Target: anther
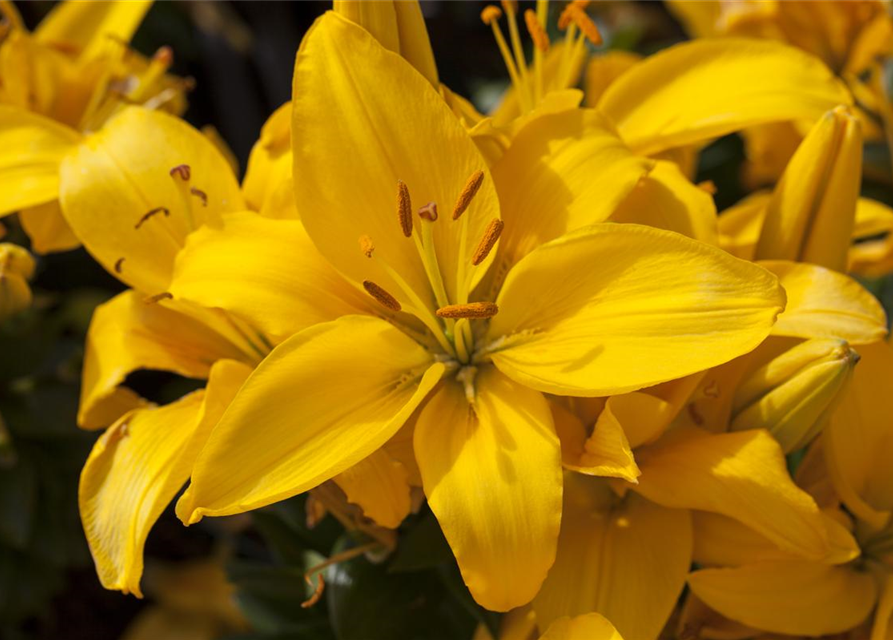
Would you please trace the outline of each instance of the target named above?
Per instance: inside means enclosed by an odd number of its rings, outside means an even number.
[[[715,195],[717,192],[717,188],[715,184],[712,180],[706,180],[697,184],[697,187],[702,190],[711,195]]]
[[[164,207],[156,207],[143,215],[135,225],[134,228],[138,229],[147,221],[158,213],[162,213],[166,217],[170,216],[170,211]]]
[[[517,0],[501,0],[501,4],[505,12],[509,14],[517,14],[518,8],[518,4]]]
[[[455,204],[452,216],[453,221],[458,219],[467,209],[481,187],[484,177],[484,172],[479,170],[472,174],[467,181]]]
[[[495,303],[489,302],[473,302],[473,303],[449,305],[437,309],[436,315],[441,318],[448,318],[457,319],[461,318],[478,319],[484,319],[494,317],[498,312],[498,307]]]
[[[162,292],[145,298],[144,302],[148,304],[156,303],[168,299],[173,299],[173,295],[168,292]]]
[[[154,53],[152,60],[162,65],[167,68],[172,65],[174,56],[173,51],[170,46],[162,46]]]
[[[475,267],[485,260],[498,240],[504,228],[504,224],[502,220],[498,219],[493,219],[489,224],[485,230],[484,234],[473,254],[472,259],[472,263]]]
[[[411,237],[413,228],[411,199],[407,185],[402,180],[398,180],[397,209],[398,218],[401,229],[405,237]]]
[[[126,258],[122,257],[118,259],[117,259],[115,263],[114,264],[114,271],[119,274],[122,273],[122,269],[125,259]]]
[[[438,211],[436,203],[432,201],[420,208],[418,213],[420,218],[427,220],[432,222],[437,220],[438,216]]]
[[[587,15],[582,7],[573,3],[567,8],[570,18],[577,26],[587,39],[595,46],[599,46],[603,43],[603,39],[594,21]]]
[[[208,198],[207,194],[203,191],[195,187],[190,187],[190,193],[197,197],[201,200],[204,207],[208,207]]]
[[[550,45],[549,39],[547,34],[537,18],[536,13],[531,9],[525,10],[525,20],[528,31],[533,41],[535,46],[540,52],[544,53],[548,52]]]
[[[191,177],[191,169],[189,165],[185,164],[181,164],[172,168],[170,171],[170,177],[178,177],[184,181],[189,181]]]
[[[371,238],[367,235],[361,235],[359,238],[359,242],[360,248],[362,252],[367,258],[372,258],[375,248],[374,244]]]
[[[399,302],[389,293],[384,289],[372,281],[366,280],[363,283],[364,289],[383,306],[394,311],[400,311],[402,308]]]
[[[483,9],[480,16],[484,24],[489,25],[499,20],[502,16],[502,10],[498,7],[494,5],[489,5]]]
[[[563,31],[567,29],[573,21],[572,16],[572,9],[573,5],[567,5],[564,9],[560,15],[557,24],[558,28]]]

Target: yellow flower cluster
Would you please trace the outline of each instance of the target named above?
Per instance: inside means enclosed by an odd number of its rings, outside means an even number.
[[[879,277],[893,271],[893,209],[861,195],[863,142],[893,139],[893,119],[882,76],[893,27],[886,4],[871,2],[671,2],[697,38],[646,57],[600,50],[602,37],[586,2],[563,3],[550,15],[546,0],[529,9],[510,1],[483,10],[513,83],[496,112],[485,116],[441,83],[418,2],[338,0],[307,32],[295,60],[292,101],[272,114],[255,146],[242,184],[214,142],[177,117],[184,84],[166,75],[168,52],[145,62],[124,48],[146,7],[139,3],[63,4],[33,35],[25,32],[8,6],[0,62],[23,55],[34,75],[0,75],[0,212],[21,212],[26,228],[69,233],[130,290],[97,308],[88,334],[79,420],[82,429],[104,429],[80,476],[80,513],[100,579],[105,587],[140,595],[144,544],[154,522],[186,484],[175,511],[184,523],[248,512],[308,491],[316,516],[331,513],[363,536],[378,559],[401,547],[400,523],[427,501],[479,606],[501,613],[504,638],[655,640],[659,638],[893,637],[893,358],[883,306],[855,277]],[[734,132],[747,140],[749,185],[765,187],[718,215],[712,185],[692,183],[698,156],[707,143]],[[161,407],[149,403],[123,383],[138,369],[164,370],[207,381],[205,388]],[[5,247],[0,255],[0,316],[26,305],[31,259]]]

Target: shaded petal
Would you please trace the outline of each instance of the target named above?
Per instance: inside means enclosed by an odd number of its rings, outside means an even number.
[[[33,251],[43,254],[70,250],[78,247],[80,242],[66,221],[62,213],[57,199],[47,203],[24,209],[19,212],[19,220],[23,228],[29,237]]]
[[[611,84],[626,71],[642,60],[642,56],[636,53],[620,50],[609,50],[591,58],[586,69],[585,86],[586,106],[595,107],[601,97]]]
[[[392,437],[442,376],[443,364],[432,364],[430,353],[386,321],[366,316],[346,316],[338,320],[312,326],[279,345],[253,372],[214,432],[196,464],[190,487],[177,504],[177,515],[189,525],[206,516],[220,516],[244,512],[291,497],[319,485],[367,457]]]
[[[307,231],[323,255],[344,274],[355,281],[372,280],[406,302],[397,285],[376,261],[367,259],[356,245],[361,234],[371,236],[378,255],[399,273],[424,302],[433,301],[425,272],[413,242],[402,235],[395,211],[398,179],[405,182],[416,207],[435,201],[442,211],[434,227],[435,246],[449,299],[455,301],[458,260],[469,260],[489,221],[499,216],[498,200],[484,160],[466,132],[434,87],[398,55],[386,49],[368,32],[342,16],[329,12],[317,21],[302,42],[295,65],[292,131],[296,196]],[[451,210],[470,176],[478,170],[486,173],[481,187],[467,212],[468,236],[464,256],[459,257],[461,224],[451,220]]]
[[[396,528],[411,511],[410,487],[406,467],[382,449],[378,449],[361,461],[335,477],[334,481],[345,493],[349,502],[359,505],[363,510],[364,514],[383,527]]]
[[[493,362],[508,376],[539,390],[562,395],[595,396],[618,394],[687,375],[722,363],[751,350],[765,338],[784,303],[784,294],[773,275],[750,263],[735,259],[723,251],[670,232],[632,224],[605,224],[588,227],[541,246],[518,263],[510,273],[497,300],[500,311],[491,321],[489,332]]]
[[[887,335],[887,320],[885,312],[878,300],[855,280],[834,271],[815,265],[782,261],[759,261],[759,265],[777,275],[787,294],[788,303],[785,310],[778,318],[772,333],[776,335],[806,338],[827,338],[842,339],[856,345],[872,343],[882,339]]]
[[[736,38],[722,38],[691,41],[671,47],[647,58],[624,73],[606,90],[596,106],[614,121],[624,140],[637,152],[647,154],[711,139],[761,123],[791,120],[816,120],[826,111],[840,104],[852,105],[852,98],[846,87],[820,60],[797,48],[776,41]]]
[[[713,435],[693,428],[670,434],[654,445],[637,450],[637,460],[642,472],[635,490],[651,500],[668,507],[705,510],[735,518],[769,539],[781,548],[806,558],[823,559],[829,554],[829,541],[820,511],[811,497],[796,486],[789,476],[781,448],[766,431],[749,431]]]
[[[204,306],[224,309],[245,320],[276,342],[314,324],[335,319],[343,315],[373,310],[374,301],[342,278],[319,253],[299,220],[273,220],[248,212],[226,215],[221,228],[205,226],[190,235],[183,250],[177,255],[172,282],[168,290],[176,299],[183,298]]]
[[[263,125],[259,139],[252,148],[242,186],[242,192],[248,206],[266,216],[273,218],[299,218],[294,197],[294,185],[292,179],[293,157],[291,151],[291,128],[292,106],[291,102],[287,102],[276,110]]]
[[[477,602],[489,609],[503,612],[532,600],[554,559],[560,521],[562,485],[559,447],[547,401],[540,393],[521,387],[490,367],[478,373],[475,383],[478,392],[473,405],[468,402],[461,386],[451,382],[443,385],[424,408],[416,426],[414,447],[429,504],[438,519],[457,560],[465,582]]]
[[[588,437],[583,423],[578,417],[556,403],[552,403],[551,407],[557,431],[561,442],[563,467],[587,475],[622,478],[634,484],[640,474],[622,426],[608,406],[602,412]]]
[[[251,370],[246,364],[222,360],[213,367],[206,391],[194,393],[165,407],[138,409],[125,415],[98,440],[85,465],[79,486],[79,502],[82,521],[101,582],[107,588],[141,595],[139,584],[143,568],[143,547],[151,527],[188,478],[194,461],[211,431]]]
[[[839,495],[846,506],[859,518],[879,527],[889,520],[893,505],[893,469],[889,463],[893,454],[893,436],[890,429],[890,417],[893,413],[893,395],[889,391],[890,380],[893,380],[893,348],[884,342],[859,347],[858,352],[862,357],[853,374],[853,379],[830,423],[825,432],[824,446],[830,474]]]
[[[650,168],[651,162],[631,153],[604,117],[592,110],[576,110],[537,118],[521,130],[503,157],[492,169],[506,226],[500,241],[496,272],[503,273],[537,246],[587,225],[607,220]]]
[[[604,617],[596,613],[591,613],[571,618],[565,617],[555,620],[549,627],[544,634],[540,636],[540,640],[622,640],[621,636],[610,622]]]
[[[850,568],[805,561],[792,560],[760,563],[729,569],[708,569],[694,572],[689,578],[689,586],[696,595],[709,606],[730,618],[749,626],[772,632],[796,635],[818,636],[851,630],[865,619],[876,603],[877,588],[870,574],[857,572]]]
[[[656,161],[648,173],[611,216],[611,221],[636,223],[676,232],[712,245],[718,245],[716,208],[711,195],[688,180],[676,164],[668,161]]]
[[[129,106],[107,123],[101,131],[87,138],[63,160],[61,167],[61,204],[67,221],[90,253],[111,273],[129,285],[150,294],[163,292],[169,283],[175,256],[190,229],[187,208],[191,208],[194,226],[219,219],[221,212],[243,210],[245,206],[236,180],[226,159],[206,137],[181,120],[161,112]],[[196,196],[186,202],[169,171],[184,163],[192,169],[190,183],[207,195],[207,206]],[[170,215],[159,213],[141,223],[147,212],[165,207]]]
[[[682,590],[691,560],[691,526],[688,511],[665,509],[631,493],[618,505],[605,481],[569,473],[565,479],[565,496],[558,557],[534,603],[539,625],[543,628],[558,618],[596,612],[608,618],[625,637],[641,640],[655,640],[667,621]]]
[[[130,373],[139,369],[149,369],[170,371],[186,377],[203,379],[207,377],[214,362],[224,359],[241,360],[249,363],[258,358],[257,353],[252,357],[244,340],[224,319],[212,312],[172,301],[148,304],[142,295],[128,290],[96,308],[88,331],[78,421],[80,427],[92,429],[107,426],[127,411],[143,404],[142,400],[130,390],[119,386]]]
[[[59,196],[59,167],[65,154],[79,143],[81,137],[76,131],[47,118],[16,107],[0,105],[0,204],[0,216],[30,207],[54,201]]]

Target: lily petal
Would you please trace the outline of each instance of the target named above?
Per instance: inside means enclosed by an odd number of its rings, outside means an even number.
[[[565,478],[565,496],[558,557],[534,603],[538,622],[542,628],[558,618],[596,612],[608,617],[624,637],[645,640],[655,640],[668,619],[683,588],[691,560],[691,526],[688,512],[660,507],[632,493],[619,505],[613,504],[615,499],[604,480],[568,473]]]
[[[773,335],[807,338],[832,338],[845,340],[854,345],[873,343],[887,336],[887,320],[885,311],[877,299],[855,280],[837,272],[816,265],[783,261],[759,261],[759,265],[777,275],[787,294],[788,305],[779,317],[772,331]]]
[[[797,48],[776,41],[727,37],[693,41],[674,46],[649,57],[625,72],[605,91],[598,103],[597,108],[612,119],[624,140],[638,153],[649,154],[715,138],[756,124],[792,120],[817,120],[824,112],[841,104],[852,105],[852,97],[844,84],[818,59]]]
[[[611,216],[611,221],[636,223],[676,232],[712,245],[718,245],[716,208],[711,195],[690,182],[675,163],[667,161],[656,161],[648,173]]]
[[[757,266],[731,257],[723,251],[670,232],[632,224],[601,224],[579,230],[537,248],[516,265],[509,274],[497,300],[500,311],[491,322],[488,335],[494,364],[510,377],[533,388],[560,395],[595,396],[619,394],[680,377],[718,365],[753,349],[765,338],[784,304],[784,294],[773,275]]]
[[[261,129],[261,134],[251,151],[242,187],[242,191],[246,202],[252,209],[270,218],[299,218],[294,197],[294,187],[292,179],[293,157],[291,151],[291,124],[292,104],[288,102],[280,107],[270,116]]]
[[[505,226],[494,271],[503,273],[537,246],[582,227],[607,220],[648,171],[651,164],[648,160],[631,153],[604,117],[592,110],[575,110],[571,112],[541,116],[523,128],[492,172],[499,196]]]
[[[221,228],[205,226],[190,235],[177,258],[169,291],[176,299],[183,298],[204,306],[224,309],[247,321],[275,342],[279,342],[299,331],[312,325],[371,308],[371,300],[341,277],[319,253],[299,220],[274,220],[248,212],[226,215]]]
[[[81,137],[77,132],[52,120],[16,107],[0,105],[0,199],[0,216],[56,200],[59,194],[59,167],[65,154],[79,143]]]
[[[194,461],[211,431],[251,370],[247,365],[233,361],[221,361],[213,366],[206,391],[194,393],[165,407],[138,409],[125,415],[98,440],[86,463],[81,477],[79,496],[81,516],[100,579],[104,587],[141,595],[139,584],[143,568],[143,547],[151,527],[188,478]]]
[[[169,301],[148,304],[142,294],[128,290],[96,308],[88,332],[78,422],[82,428],[95,429],[109,425],[127,411],[142,405],[143,401],[130,390],[119,386],[131,372],[141,369],[166,370],[188,377],[201,379],[207,377],[214,362],[224,359],[251,362],[251,358],[241,346],[244,342],[226,322],[212,312]]]
[[[477,392],[474,404],[469,403],[460,384],[445,383],[422,411],[416,427],[414,445],[426,495],[459,564],[465,582],[477,602],[490,610],[505,611],[527,603],[534,597],[554,560],[561,518],[562,483],[559,445],[547,402],[541,394],[518,385],[491,367],[479,372],[475,381]]]
[[[19,210],[19,220],[23,228],[29,237],[33,251],[43,254],[70,250],[78,247],[80,242],[66,221],[62,213],[57,199],[50,202],[25,209]]]
[[[400,56],[386,49],[365,29],[331,11],[316,21],[304,39],[296,59],[293,92],[294,114],[292,124],[295,190],[305,228],[323,255],[343,274],[355,281],[372,280],[406,303],[406,298],[382,266],[366,257],[356,244],[361,235],[368,235],[376,246],[375,254],[388,263],[427,304],[431,289],[413,241],[403,236],[395,211],[398,180],[405,182],[416,207],[435,201],[441,209],[440,219],[433,224],[434,242],[448,297],[456,301],[458,261],[470,261],[477,243],[491,220],[499,217],[498,199],[482,155],[434,87]],[[484,179],[461,223],[450,219],[450,211],[472,174],[483,170]],[[459,255],[462,224],[469,225],[464,257]]]
[[[334,477],[334,481],[345,493],[349,502],[359,505],[363,510],[364,514],[381,526],[396,529],[411,510],[410,488],[406,467],[382,449],[378,449],[355,465]]]
[[[444,370],[443,364],[432,364],[429,352],[386,321],[366,316],[346,316],[338,320],[312,326],[279,345],[252,373],[211,437],[196,464],[190,487],[177,504],[177,515],[189,525],[206,516],[230,515],[255,509],[304,492],[341,473],[371,454],[395,434],[440,378]]]
[[[602,412],[588,437],[582,421],[576,416],[556,403],[552,403],[551,407],[557,431],[561,442],[563,467],[586,475],[621,478],[633,483],[637,482],[640,471],[635,462],[631,448],[620,422],[608,407]]]
[[[824,559],[829,553],[829,541],[820,511],[811,497],[795,485],[788,474],[783,454],[779,446],[767,432],[759,430],[714,435],[695,429],[674,433],[655,444],[637,451],[637,461],[642,471],[638,484],[633,488],[649,499],[667,507],[705,510],[735,518],[769,539],[781,548],[805,558]]]
[[[893,348],[885,342],[859,347],[858,352],[862,357],[853,374],[853,379],[830,423],[826,429],[824,446],[831,478],[844,504],[859,518],[876,526],[881,526],[888,521],[893,510],[893,471],[887,462],[893,454],[893,440],[890,436],[889,418],[893,413],[893,400],[888,390],[889,380],[893,379]]]
[[[772,632],[804,636],[820,636],[848,631],[864,621],[874,606],[877,598],[877,588],[871,574],[856,572],[851,568],[805,561],[792,560],[760,563],[729,569],[710,569],[694,572],[689,578],[689,586],[696,595],[709,606],[730,618],[749,626]]]
[[[540,640],[623,640],[620,635],[608,619],[596,613],[591,613],[572,618],[566,617],[560,618],[554,621],[540,638]]]
[[[130,106],[107,123],[101,131],[87,138],[64,159],[61,166],[61,204],[67,221],[90,253],[111,273],[134,288],[153,294],[165,291],[170,281],[175,256],[190,231],[207,221],[219,220],[221,212],[244,210],[245,206],[236,180],[226,159],[207,138],[184,122],[167,114]],[[170,171],[183,164],[190,166],[190,183],[207,197],[207,206],[198,195],[183,195]]]
[[[88,58],[102,52],[111,38],[128,44],[152,4],[152,0],[129,0],[125,2],[63,2],[56,5],[35,30],[34,36],[39,42],[73,51],[83,58]]]

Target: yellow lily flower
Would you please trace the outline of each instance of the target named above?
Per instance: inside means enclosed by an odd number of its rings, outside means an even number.
[[[149,61],[126,46],[151,5],[150,1],[116,2],[63,2],[57,5],[31,34],[25,29],[12,4],[5,0],[0,7],[6,28],[0,42],[0,139],[5,155],[0,161],[0,216],[18,212],[35,250],[42,253],[76,248],[78,241],[60,213],[58,201],[59,185],[58,166],[63,156],[79,142],[82,133],[99,130],[108,118],[129,103],[179,114],[185,109],[184,93],[188,83],[165,73],[173,60],[169,49],[163,48]]]
[[[553,560],[561,509],[560,447],[544,392],[596,396],[631,390],[698,371],[748,351],[764,338],[785,301],[773,275],[676,234],[633,225],[587,225],[587,207],[599,212],[601,195],[575,185],[572,164],[543,180],[521,181],[518,173],[491,174],[473,142],[426,79],[355,23],[331,12],[317,21],[302,43],[295,66],[292,132],[295,189],[304,228],[322,255],[379,309],[315,325],[285,340],[253,371],[205,446],[177,510],[184,522],[248,511],[308,490],[358,463],[386,443],[419,407],[413,445],[428,503],[440,521],[473,596],[486,607],[503,611],[531,600]],[[242,303],[245,319],[269,333],[288,308],[336,304],[344,295],[313,280],[294,263],[295,250],[282,240],[288,222],[249,218],[236,240],[210,227],[188,238],[169,289],[174,298],[230,310],[247,293],[268,304]],[[265,240],[251,248],[239,243],[243,262],[234,265],[223,246],[254,235]],[[495,189],[516,192],[518,205],[500,208]],[[409,198],[429,203],[414,213]],[[455,203],[452,215],[437,206]]]
[[[559,616],[598,612],[610,618],[622,635],[646,640],[657,638],[668,621],[682,592],[692,559],[692,519],[700,512],[718,513],[732,521],[745,523],[793,556],[823,562],[830,556],[852,556],[854,545],[824,517],[813,499],[791,482],[780,447],[766,431],[755,430],[718,434],[681,426],[678,420],[700,378],[701,374],[649,389],[595,401],[577,398],[553,403],[552,408],[562,445],[563,463],[566,470],[563,518],[556,561],[533,604],[537,620],[545,625]]]
[[[854,380],[821,440],[813,445],[798,471],[798,480],[823,503],[824,510],[845,526],[858,544],[860,555],[843,563],[819,563],[793,558],[754,532],[731,522],[706,515],[695,522],[695,560],[704,567],[688,578],[693,593],[708,606],[732,620],[756,629],[779,633],[810,636],[857,631],[855,636],[880,640],[889,637],[893,607],[893,559],[890,542],[893,538],[893,497],[889,463],[889,381],[893,371],[893,349],[883,342],[859,349],[863,359],[855,369]],[[833,483],[833,491],[826,485],[829,475]]]

